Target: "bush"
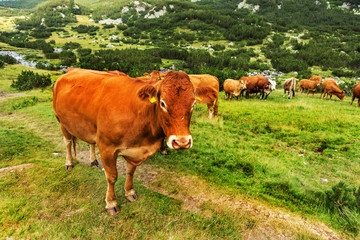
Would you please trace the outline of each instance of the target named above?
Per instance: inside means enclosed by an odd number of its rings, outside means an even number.
[[[81,25],[83,24],[80,25],[76,27],[72,27],[72,30],[77,32],[80,33],[90,33],[95,32],[100,29],[99,28],[98,26],[93,25],[87,26],[89,25]]]
[[[103,29],[107,29],[112,28],[116,25],[112,24],[105,24],[104,26],[103,24]]]
[[[77,52],[79,55],[79,56],[83,57],[81,56],[86,56],[90,54],[91,54],[92,50],[89,48],[81,48],[77,50]]]
[[[69,66],[75,63],[76,63],[77,57],[76,59],[76,55],[73,52],[69,51],[62,51],[59,56],[60,60],[61,60],[63,65],[65,65]]]
[[[216,44],[211,47],[216,51],[220,51],[225,50],[225,46],[220,44]]]
[[[117,24],[117,29],[121,31],[123,31],[127,29],[127,26],[124,24],[119,24],[118,26]]]
[[[0,67],[1,69],[4,65],[4,63],[1,59],[0,61]]]
[[[81,45],[79,43],[75,42],[68,42],[63,46],[63,50],[68,50],[77,49],[81,48]]]
[[[0,60],[8,64],[16,64],[17,62],[17,60],[15,58],[8,55],[0,55]]]
[[[356,73],[355,73],[351,71],[345,71],[341,69],[336,69],[332,71],[332,74],[339,77],[347,77],[349,78],[356,77]]]
[[[47,75],[41,75],[32,71],[22,71],[20,75],[18,75],[17,80],[16,80],[12,82],[11,87],[15,88],[21,91],[30,90],[34,88],[44,88],[51,85],[51,79],[49,74]]]

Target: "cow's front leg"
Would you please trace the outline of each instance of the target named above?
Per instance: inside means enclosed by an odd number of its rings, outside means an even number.
[[[90,165],[92,166],[99,167],[99,164],[96,158],[95,148],[95,144],[90,144]]]
[[[132,165],[131,163],[127,162],[127,175],[125,185],[124,187],[125,191],[125,195],[126,199],[130,201],[131,202],[138,200],[138,198],[136,194],[134,189],[133,188],[133,176],[136,169],[136,166]]]
[[[105,207],[107,211],[110,215],[114,215],[119,214],[120,210],[117,204],[114,186],[117,180],[118,174],[116,166],[116,155],[114,151],[105,151],[100,148],[100,153],[103,167],[104,167],[105,172],[108,185],[107,190],[105,201],[106,203],[106,207]]]

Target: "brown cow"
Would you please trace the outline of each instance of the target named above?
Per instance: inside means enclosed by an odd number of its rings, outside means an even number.
[[[257,85],[259,92],[260,90],[260,99],[262,99],[266,100],[268,96],[271,92],[272,91],[271,88],[272,86],[269,80],[263,76],[261,75],[257,75],[262,77],[259,77],[259,82],[258,80],[256,87]]]
[[[218,96],[219,90],[219,81],[217,77],[207,74],[201,74],[199,75],[189,75],[190,80],[193,85],[195,89],[202,87],[208,87],[214,89],[217,93]],[[218,112],[218,98],[216,98],[216,100],[210,103],[208,103],[201,101],[199,102],[205,103],[207,104],[209,113],[208,117],[211,118],[214,116],[217,116]]]
[[[238,80],[246,81],[247,82],[246,86],[246,90],[242,90],[241,94],[239,95],[243,96],[243,93],[246,92],[246,98],[249,98],[249,94],[252,93],[257,93],[259,92],[257,86],[257,82],[259,81],[259,77],[257,76],[250,76],[246,77],[242,77]]]
[[[313,81],[316,82],[319,86],[322,80],[322,77],[320,76],[313,76],[308,79],[311,81]]]
[[[108,184],[106,199],[106,210],[113,215],[119,212],[114,189],[114,185],[117,179],[116,159],[118,155],[123,156],[127,162],[127,176],[125,184],[125,195],[128,200],[133,201],[137,200],[137,196],[133,188],[133,177],[136,167],[158,151],[164,138],[167,137],[167,145],[172,149],[190,149],[193,143],[189,128],[192,112],[195,102],[194,88],[187,74],[183,72],[169,72],[164,80],[148,82],[138,81],[128,77],[87,70],[76,69],[69,72],[58,79],[54,86],[53,93],[53,109],[65,138],[67,153],[65,167],[70,170],[73,166],[73,158],[71,152],[71,146],[77,138],[93,145],[97,144],[99,149]]]
[[[352,106],[352,104],[356,97],[357,98],[359,99],[358,102],[358,107],[360,107],[360,84],[359,82],[358,84],[356,84],[353,90],[353,94],[351,104]]]
[[[239,96],[242,91],[246,89],[246,86],[247,82],[242,80],[240,80],[226,79],[223,84],[223,86],[225,93],[225,99],[229,99],[232,100],[232,97],[233,95],[238,99]]]
[[[286,93],[287,90],[288,92],[288,99],[290,99],[294,97],[295,97],[295,92],[297,84],[297,79],[293,77],[292,78],[285,80],[283,87],[284,87],[284,96],[282,97],[285,97]],[[292,92],[292,97],[291,95]]]
[[[322,91],[320,97],[322,99],[324,98],[326,94],[329,94],[330,96],[330,101],[332,97],[332,95],[336,95],[340,100],[343,100],[345,95],[345,92],[340,89],[337,84],[335,80],[331,79],[325,79],[322,85]]]
[[[266,99],[270,93],[271,91],[271,86],[270,82],[267,78],[262,75],[255,75],[257,76],[253,76],[243,77],[238,80],[240,80],[247,81],[246,90],[246,98],[249,98],[249,94],[252,93],[256,93],[260,92],[260,99]],[[266,97],[265,95],[266,93]]]
[[[307,79],[302,79],[299,83],[299,92],[302,93],[304,88],[305,89],[309,90],[308,91],[307,96],[308,96],[310,91],[314,92],[313,93],[313,97],[317,87],[321,84],[316,81],[311,81]]]

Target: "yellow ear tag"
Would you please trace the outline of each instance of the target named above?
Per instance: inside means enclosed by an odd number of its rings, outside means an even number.
[[[199,97],[196,97],[197,100],[201,101],[203,100]]]
[[[150,98],[152,99],[149,98],[150,103],[155,103],[157,101],[155,97]]]

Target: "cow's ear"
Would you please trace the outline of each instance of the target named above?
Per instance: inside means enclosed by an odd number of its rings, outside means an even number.
[[[145,85],[145,86],[139,89],[137,93],[139,98],[143,100],[146,100],[151,102],[152,103],[156,102],[157,101],[156,97],[157,93],[157,89],[154,86],[150,85]]]
[[[214,88],[208,87],[197,87],[195,91],[196,98],[198,102],[202,102],[203,99],[208,98],[210,102],[214,101],[218,98],[218,94],[216,90]]]

